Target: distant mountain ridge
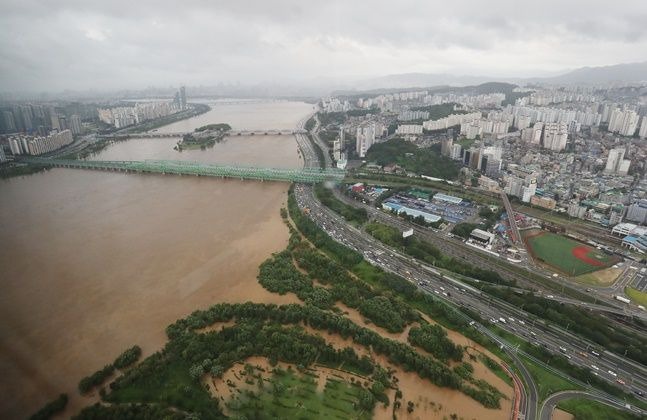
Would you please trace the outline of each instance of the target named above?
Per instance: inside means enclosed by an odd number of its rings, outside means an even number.
[[[517,84],[535,83],[576,84],[599,84],[613,82],[647,82],[647,61],[643,62],[594,67],[582,67],[557,76],[547,77],[514,78],[506,77],[470,76],[458,76],[447,74],[421,73],[413,73],[395,74],[359,81],[355,83],[356,90],[374,90],[390,88],[395,89],[431,86],[461,86],[478,85],[488,82],[507,82]]]
[[[618,81],[625,82],[642,82],[647,81],[647,61],[644,62],[620,64],[607,66],[593,67],[582,67],[561,75],[548,78],[538,78],[537,81],[547,81],[557,83],[578,83],[595,84]]]

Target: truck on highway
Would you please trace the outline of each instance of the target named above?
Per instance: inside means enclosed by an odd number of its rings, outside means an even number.
[[[612,296],[617,300],[628,304],[631,302],[630,299],[617,295]]]

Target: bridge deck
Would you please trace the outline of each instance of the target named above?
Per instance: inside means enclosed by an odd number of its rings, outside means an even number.
[[[158,138],[183,137],[184,135],[193,133],[195,132],[152,132],[134,133],[136,132],[128,133],[115,133],[96,136],[100,138]],[[234,130],[229,130],[226,134],[226,136],[266,135],[290,135],[306,133],[306,130],[298,129],[284,129],[286,130],[271,129],[267,130],[263,129],[238,129]]]
[[[59,167],[85,169],[120,171],[188,175],[275,181],[315,183],[328,181],[339,182],[344,178],[346,172],[336,169],[324,169],[312,168],[290,169],[231,166],[184,161],[160,161],[156,160],[134,161],[100,161],[28,158],[21,158],[21,162]]]

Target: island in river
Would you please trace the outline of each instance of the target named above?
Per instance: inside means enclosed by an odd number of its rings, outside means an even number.
[[[217,124],[209,124],[195,129],[193,133],[189,133],[184,135],[181,141],[179,141],[175,147],[176,150],[181,151],[185,149],[196,149],[198,148],[204,150],[208,147],[213,147],[216,143],[221,141],[226,134],[231,130],[231,125],[224,123],[219,123]]]

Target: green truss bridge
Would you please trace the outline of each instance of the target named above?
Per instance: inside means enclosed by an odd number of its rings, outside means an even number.
[[[20,158],[21,162],[55,167],[141,173],[152,173],[186,175],[271,181],[297,182],[304,183],[316,183],[328,181],[339,182],[344,178],[345,174],[344,170],[334,169],[304,168],[300,169],[289,169],[229,166],[205,163],[184,161],[148,160],[140,161],[102,161],[29,158]]]

